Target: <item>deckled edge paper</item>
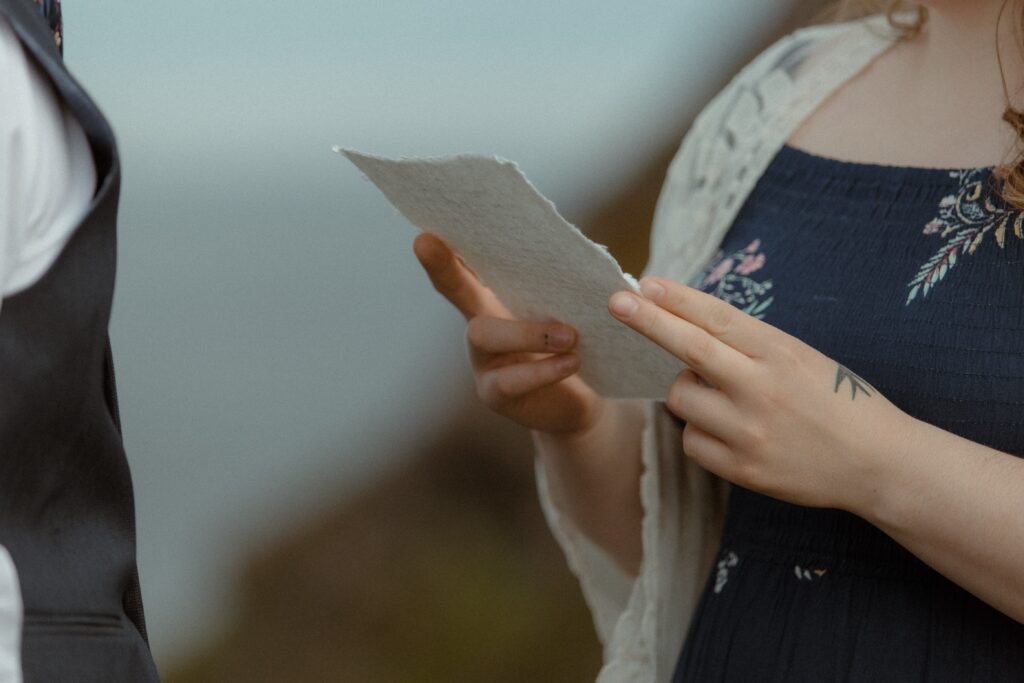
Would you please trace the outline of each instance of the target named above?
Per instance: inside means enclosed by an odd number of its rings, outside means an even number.
[[[421,230],[434,232],[444,239],[517,318],[533,320],[562,320],[580,332],[576,350],[581,358],[580,377],[600,394],[610,398],[639,398],[662,399],[684,363],[610,315],[606,302],[616,290],[640,291],[636,279],[622,270],[605,246],[595,243],[559,215],[553,203],[539,194],[514,163],[500,158],[463,154],[443,157],[388,159],[334,146],[366,175],[409,222]]]

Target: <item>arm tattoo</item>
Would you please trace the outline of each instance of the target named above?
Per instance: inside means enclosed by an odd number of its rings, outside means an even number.
[[[871,396],[869,389],[875,390],[868,382],[844,366],[837,363],[837,369],[834,392],[838,392],[840,384],[844,378],[849,380],[851,388],[851,400],[855,399],[857,389],[863,391],[867,396]]]

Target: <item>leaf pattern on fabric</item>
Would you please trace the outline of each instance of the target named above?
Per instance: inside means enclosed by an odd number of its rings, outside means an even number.
[[[1004,248],[1007,230],[1011,227],[1013,234],[1021,240],[1024,223],[1024,213],[1007,206],[998,199],[991,190],[986,189],[986,176],[991,172],[987,169],[971,169],[950,172],[950,176],[959,180],[958,192],[943,197],[939,204],[939,215],[924,226],[922,233],[926,235],[936,235],[947,239],[932,256],[919,268],[918,272],[907,285],[910,289],[904,305],[909,305],[919,294],[922,298],[953,269],[959,255],[973,255],[987,233],[992,232],[998,247]],[[997,179],[1005,175],[1006,169],[999,166],[994,172]]]
[[[822,577],[827,573],[827,569],[819,567],[803,567],[799,565],[794,565],[794,570],[797,580],[804,581],[813,581]]]
[[[717,594],[721,592],[727,582],[730,569],[738,565],[739,559],[736,553],[732,551],[727,551],[717,563],[717,570],[713,592]]]
[[[690,286],[701,289],[735,305],[748,314],[761,320],[775,297],[766,295],[773,286],[771,279],[758,280],[751,275],[764,266],[766,259],[764,252],[760,251],[761,239],[755,239],[742,249],[738,250],[723,258],[725,252],[720,249],[712,259],[710,265],[690,282]]]

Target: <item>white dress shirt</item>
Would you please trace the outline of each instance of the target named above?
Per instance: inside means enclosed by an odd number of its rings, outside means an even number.
[[[90,148],[84,132],[69,111],[62,107],[48,79],[25,52],[8,22],[0,18],[0,300],[31,286],[47,271],[88,209],[96,188],[96,172]]]

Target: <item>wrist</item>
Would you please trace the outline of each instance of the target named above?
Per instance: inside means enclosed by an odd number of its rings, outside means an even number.
[[[600,446],[625,425],[643,419],[643,401],[638,399],[610,399],[598,397],[581,420],[578,428],[570,431],[554,433],[550,432],[538,432],[543,437],[576,449],[587,447]]]
[[[566,440],[572,442],[580,442],[589,440],[602,426],[607,424],[614,410],[614,402],[597,395],[584,412],[578,428],[560,435]]]
[[[861,471],[858,484],[847,488],[848,499],[842,507],[877,526],[887,524],[901,515],[899,511],[909,498],[918,495],[914,490],[920,481],[919,470],[915,460],[920,449],[928,449],[926,428],[927,424],[902,411],[897,411],[893,419],[874,431],[875,438],[865,439],[859,460],[864,466]]]
[[[601,453],[609,450],[610,445],[614,444],[625,447],[640,435],[644,422],[644,401],[640,399],[601,399],[596,402],[588,419],[581,422],[580,428],[569,432],[549,432],[533,430],[536,439],[547,446],[547,451],[552,453],[581,455],[588,454],[588,459],[593,459],[595,453]]]

